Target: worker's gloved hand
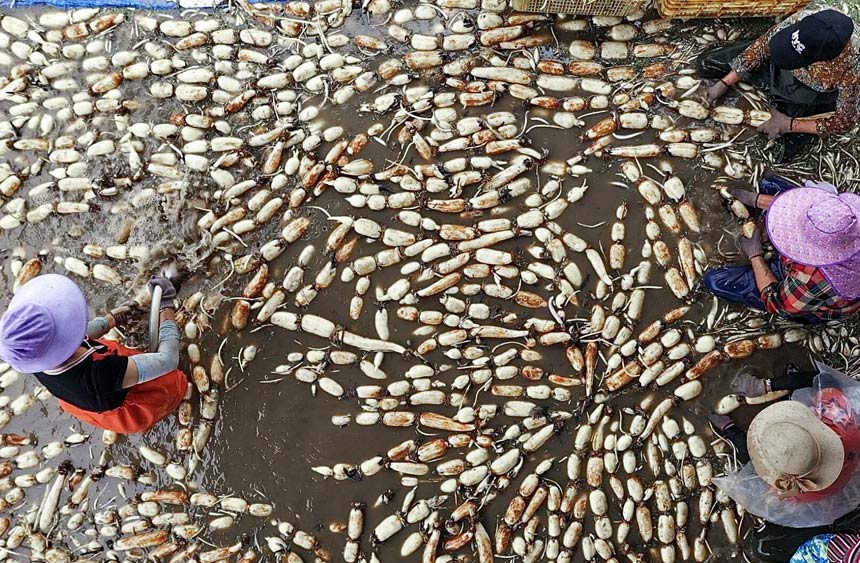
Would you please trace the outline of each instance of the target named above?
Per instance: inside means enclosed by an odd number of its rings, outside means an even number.
[[[760,227],[756,227],[751,238],[741,237],[741,240],[739,244],[739,248],[742,254],[751,260],[754,257],[763,255],[763,249],[761,239],[761,231]]]
[[[766,134],[771,139],[776,139],[787,133],[791,132],[791,126],[792,118],[772,108],[771,109],[771,118],[760,126],[758,128],[758,132]]]
[[[732,388],[734,392],[745,397],[757,397],[767,393],[766,384],[766,380],[752,375],[748,373],[741,373],[736,377],[732,383]]]
[[[732,188],[728,190],[731,196],[750,208],[756,208],[759,193],[741,188]]]
[[[722,435],[730,428],[735,425],[733,419],[727,415],[720,415],[713,411],[708,411],[708,420],[713,426],[716,432]]]
[[[131,321],[138,311],[138,303],[133,300],[129,300],[122,303],[117,307],[108,312],[113,318],[116,326],[125,326]]]
[[[730,88],[723,80],[719,80],[706,89],[704,93],[704,100],[710,105],[712,105],[724,96]]]
[[[168,278],[160,276],[153,276],[149,282],[150,292],[157,286],[162,288],[162,300],[160,309],[173,308],[177,292],[172,282]]]

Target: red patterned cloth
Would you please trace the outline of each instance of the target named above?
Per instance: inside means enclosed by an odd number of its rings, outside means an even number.
[[[848,300],[841,297],[836,293],[819,268],[796,263],[783,256],[781,259],[785,275],[783,279],[770,285],[762,290],[761,297],[768,311],[774,314],[801,315],[813,315],[823,320],[829,320],[846,318],[860,310],[860,300]]]
[[[828,540],[827,550],[828,558],[831,563],[860,563],[860,535],[854,534],[835,534]]]
[[[828,487],[819,491],[802,493],[791,499],[801,502],[809,502],[830,496],[842,490],[856,472],[860,463],[860,429],[849,401],[841,389],[835,388],[825,388],[820,390],[814,410],[816,416],[839,436],[843,444],[845,455],[842,471],[836,481]]]

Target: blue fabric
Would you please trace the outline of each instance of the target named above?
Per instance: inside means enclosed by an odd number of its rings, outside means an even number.
[[[760,292],[757,287],[753,270],[751,265],[742,265],[740,266],[725,266],[709,270],[704,274],[703,282],[708,291],[718,297],[734,303],[738,303],[758,310],[765,311],[766,307],[760,296]],[[780,258],[773,258],[768,265],[779,281],[784,275]]]
[[[759,183],[759,193],[769,195],[776,195],[781,192],[795,188],[797,185],[784,178],[777,176],[770,176],[761,179]]]
[[[789,563],[830,563],[827,552],[829,542],[834,534],[821,534],[814,537],[807,541],[799,547],[791,559]]]

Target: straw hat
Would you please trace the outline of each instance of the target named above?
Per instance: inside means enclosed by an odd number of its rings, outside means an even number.
[[[67,277],[56,274],[46,274],[37,277],[20,287],[0,320],[0,356],[19,372],[34,373],[57,367],[69,358],[81,344],[85,335],[88,315],[85,297],[77,284]]]
[[[753,420],[748,430],[747,444],[753,466],[759,477],[778,491],[782,497],[796,496],[801,493],[826,489],[836,481],[842,471],[845,453],[841,439],[836,433],[817,418],[809,407],[796,401],[782,401],[765,408]]]

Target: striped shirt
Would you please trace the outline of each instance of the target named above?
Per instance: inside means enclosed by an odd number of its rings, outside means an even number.
[[[860,25],[855,24],[852,38],[841,54],[833,60],[816,63],[808,67],[792,71],[793,76],[803,84],[819,92],[830,92],[838,89],[838,96],[836,110],[832,116],[815,120],[819,136],[847,132],[854,128],[860,115]],[[775,26],[754,42],[731,63],[732,69],[742,76],[758,68],[770,58],[770,39],[779,31],[820,10],[804,10],[787,18]]]
[[[847,300],[836,293],[819,268],[796,263],[783,256],[781,259],[785,278],[766,287],[761,292],[761,298],[770,313],[788,317],[797,316],[812,315],[822,320],[842,319],[850,316],[860,310],[860,300]]]
[[[835,534],[830,538],[827,548],[827,552],[830,563],[860,563],[860,535],[854,534]]]

